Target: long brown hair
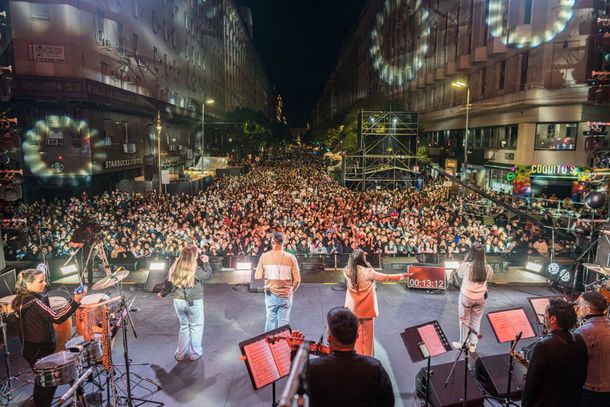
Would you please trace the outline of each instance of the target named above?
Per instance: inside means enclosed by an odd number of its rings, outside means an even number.
[[[472,263],[469,276],[469,280],[473,282],[485,282],[487,279],[487,275],[485,255],[485,250],[484,245],[478,242],[473,244],[465,260],[467,262]]]
[[[21,271],[17,278],[15,288],[18,295],[30,294],[31,292],[28,290],[27,285],[33,282],[37,275],[44,274],[44,271],[36,269],[28,269]]]
[[[353,289],[358,290],[358,266],[364,266],[362,267],[373,268],[368,262],[365,257],[365,252],[360,249],[356,249],[351,253],[349,257],[348,262],[346,269],[346,275],[349,279]]]
[[[193,245],[189,245],[184,248],[178,258],[170,269],[168,279],[172,284],[174,286],[180,288],[191,288],[195,286],[195,274],[197,263],[197,257],[198,251],[197,247]]]

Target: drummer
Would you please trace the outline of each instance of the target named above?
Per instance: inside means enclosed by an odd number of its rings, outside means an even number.
[[[23,344],[22,355],[32,368],[38,360],[55,352],[56,341],[53,323],[59,324],[70,318],[79,306],[81,300],[86,294],[87,290],[75,295],[70,305],[55,311],[50,308],[49,299],[44,293],[48,284],[45,275],[44,271],[33,269],[26,269],[19,274],[16,284],[16,296],[12,304],[19,322],[19,333]],[[35,385],[33,395],[33,400],[36,407],[42,407],[51,406],[55,392],[56,387],[43,387]]]

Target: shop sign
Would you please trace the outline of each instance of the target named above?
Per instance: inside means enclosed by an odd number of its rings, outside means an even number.
[[[531,174],[533,175],[537,174],[550,175],[565,175],[576,176],[581,172],[581,168],[577,166],[571,165],[531,165]]]
[[[38,62],[57,63],[61,63],[65,62],[65,50],[64,46],[60,46],[44,44],[28,44],[28,49],[29,59]]]
[[[499,182],[491,182],[490,184],[490,188],[496,192],[509,193],[509,194],[513,192],[513,185],[511,184],[506,184]]]
[[[129,167],[143,164],[143,160],[140,156],[139,158],[135,158],[119,160],[106,161],[104,164],[104,168],[107,169],[127,167]]]
[[[510,182],[513,182],[515,178],[515,173],[513,172],[510,172],[506,173],[506,180]]]

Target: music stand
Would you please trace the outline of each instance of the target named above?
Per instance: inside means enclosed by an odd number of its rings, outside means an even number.
[[[532,325],[526,314],[524,307],[520,307],[500,311],[490,312],[486,316],[499,343],[505,343],[510,342],[508,379],[506,396],[502,401],[504,406],[512,405],[517,406],[511,399],[511,394],[512,374],[514,366],[513,352],[519,340],[523,338],[531,338],[536,336]]]
[[[413,363],[419,362],[427,358],[426,382],[425,399],[424,406],[427,407],[429,404],[429,394],[431,370],[431,358],[435,356],[443,354],[451,350],[451,347],[438,321],[434,320],[415,326],[406,329],[401,333],[401,337],[411,359]]]
[[[544,325],[544,314],[549,303],[551,299],[560,299],[567,300],[567,297],[557,296],[542,296],[538,297],[528,297],[527,299],[531,306],[533,310],[536,317],[537,325],[536,327],[538,332],[538,325]],[[539,331],[536,336],[540,337]]]
[[[245,362],[254,390],[258,390],[272,383],[272,406],[275,407],[279,404],[276,400],[276,381],[286,376],[290,373],[291,361],[290,359],[292,351],[287,341],[277,341],[271,344],[265,339],[270,336],[290,336],[292,331],[288,324],[265,333],[238,343],[242,354],[242,358]]]

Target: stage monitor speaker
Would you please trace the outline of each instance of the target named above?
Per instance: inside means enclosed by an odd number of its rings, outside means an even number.
[[[168,270],[150,270],[145,284],[144,290],[150,292],[160,292],[162,289],[165,280],[168,274]]]
[[[463,405],[464,385],[464,361],[459,361],[456,366],[452,376],[449,380],[446,388],[444,388],[445,381],[451,370],[453,363],[448,363],[430,366],[432,371],[429,393],[429,399],[432,406],[437,407],[458,407]],[[483,406],[484,397],[473,375],[469,371],[467,394],[467,406]],[[426,369],[422,367],[416,376],[416,390],[419,397],[425,399],[426,373]]]
[[[16,276],[16,268],[12,268],[6,270],[0,274],[0,298],[15,294]]]
[[[493,395],[497,397],[506,397],[509,363],[509,355],[505,354],[485,356],[478,359],[475,364],[475,369],[477,378],[482,385]],[[525,367],[516,361],[514,361],[514,368],[511,379],[511,399],[520,399],[522,395],[524,383],[523,377],[527,371]]]
[[[256,293],[260,293],[264,292],[264,279],[260,279],[258,280],[254,278],[255,273],[255,269],[254,267],[251,271],[251,275],[249,287],[249,292]]]

